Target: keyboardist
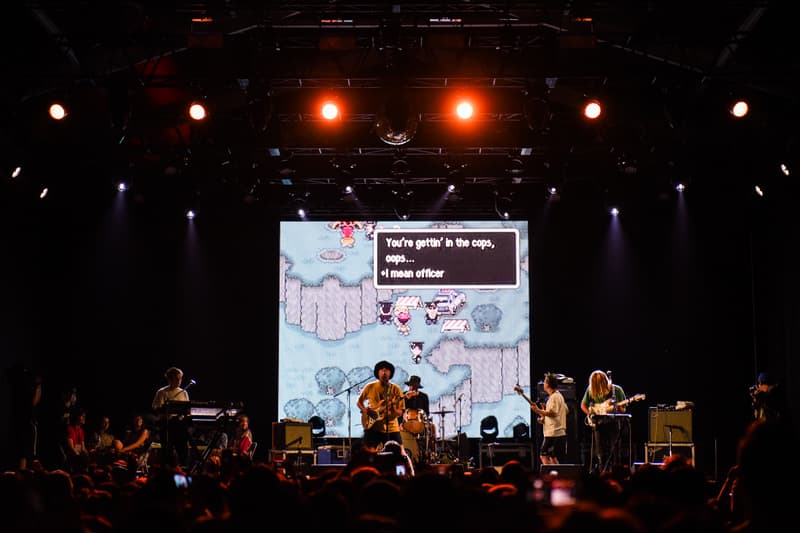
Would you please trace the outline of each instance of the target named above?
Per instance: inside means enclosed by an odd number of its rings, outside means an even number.
[[[162,464],[174,466],[180,465],[186,467],[188,458],[188,433],[186,413],[182,413],[176,407],[182,404],[188,406],[189,398],[188,391],[181,387],[184,374],[182,370],[176,367],[171,367],[163,374],[167,384],[156,391],[152,404],[153,411],[159,415],[162,459]]]

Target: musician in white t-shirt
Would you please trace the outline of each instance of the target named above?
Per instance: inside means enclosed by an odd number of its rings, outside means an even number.
[[[543,387],[548,396],[545,406],[541,408],[534,403],[531,404],[531,410],[539,416],[543,429],[543,437],[539,454],[542,464],[559,464],[566,455],[567,447],[567,416],[569,409],[562,394],[558,389],[558,379],[555,374],[547,373],[544,378]]]
[[[152,404],[152,408],[160,417],[161,422],[160,427],[162,458],[164,464],[173,466],[178,465],[186,466],[188,457],[188,431],[185,413],[169,412],[169,402],[189,402],[189,395],[187,390],[181,387],[183,376],[183,371],[176,367],[171,367],[163,374],[168,384],[156,391]]]

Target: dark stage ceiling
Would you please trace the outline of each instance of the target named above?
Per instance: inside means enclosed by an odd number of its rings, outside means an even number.
[[[710,191],[737,181],[743,190],[776,169],[778,160],[796,153],[797,49],[794,24],[786,2],[755,1],[661,2],[327,2],[44,0],[15,2],[6,46],[0,138],[4,170],[23,163],[31,191],[48,184],[54,195],[69,188],[104,190],[124,176],[142,200],[161,195],[194,202],[262,205],[284,217],[300,201],[312,205],[317,216],[386,218],[406,194],[418,216],[495,217],[495,199],[512,198],[518,216],[527,216],[544,197],[545,185],[559,185],[563,202],[571,194],[601,197],[615,188],[654,198],[663,195],[677,178]],[[454,120],[448,105],[460,93],[478,97],[477,118],[466,127]],[[594,125],[579,118],[579,104],[590,95],[606,101],[606,114]],[[336,97],[343,106],[343,119],[327,124],[319,119],[315,107],[323,96]],[[201,124],[190,124],[184,105],[193,98],[204,98],[211,116]],[[750,98],[752,113],[745,121],[734,122],[726,108],[738,96]],[[70,115],[60,124],[47,119],[46,107],[54,97],[70,105]],[[407,128],[410,141],[394,145],[380,139],[388,120],[392,134]],[[345,200],[339,189],[346,181],[355,184],[358,200]],[[437,202],[450,180],[460,187],[448,200]]]

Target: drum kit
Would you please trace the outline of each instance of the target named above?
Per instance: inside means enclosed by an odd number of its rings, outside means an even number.
[[[430,464],[455,462],[452,455],[446,448],[446,444],[444,440],[444,432],[440,429],[444,427],[444,415],[455,412],[451,410],[441,410],[430,413],[432,415],[437,415],[441,418],[439,424],[441,439],[437,442],[436,428],[423,409],[406,409],[403,415],[403,421],[401,433],[404,447],[416,464]]]

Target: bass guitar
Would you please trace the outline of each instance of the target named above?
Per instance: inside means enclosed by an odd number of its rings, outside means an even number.
[[[528,402],[532,406],[536,407],[540,409],[544,409],[544,405],[540,405],[531,400],[524,392],[518,383],[514,388],[514,390]],[[536,422],[543,425],[544,417],[542,416],[538,416]]]
[[[595,427],[596,423],[595,417],[600,416],[605,416],[616,407],[622,407],[634,402],[646,399],[646,394],[637,394],[624,400],[614,403],[612,399],[608,399],[602,402],[593,405],[589,407],[589,412],[585,419],[585,424],[590,427]]]

